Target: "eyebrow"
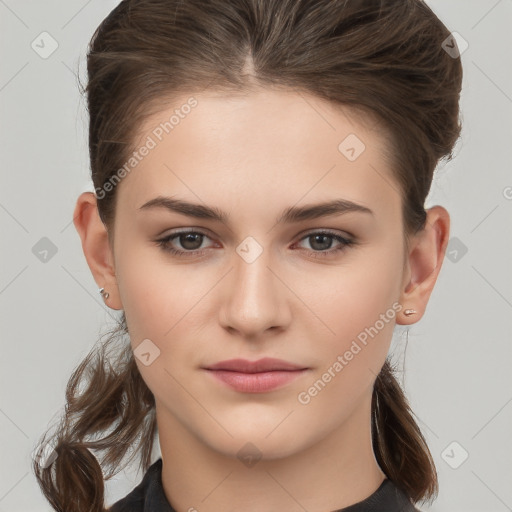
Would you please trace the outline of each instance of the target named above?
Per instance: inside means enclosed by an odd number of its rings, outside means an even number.
[[[276,224],[297,222],[314,219],[326,216],[336,215],[340,215],[351,212],[362,212],[373,216],[374,212],[370,209],[360,204],[344,199],[339,199],[326,202],[298,207],[295,206],[285,209],[276,220]],[[159,196],[143,204],[138,210],[147,210],[157,208],[161,208],[195,218],[216,221],[228,224],[229,215],[218,208],[192,203],[182,200],[169,197]]]

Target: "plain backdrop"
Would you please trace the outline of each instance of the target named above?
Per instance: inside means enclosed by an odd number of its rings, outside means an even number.
[[[87,117],[76,79],[77,72],[85,80],[85,50],[92,33],[118,0],[0,0],[0,128],[1,154],[0,220],[1,228],[0,309],[1,326],[0,389],[0,512],[50,511],[30,469],[32,453],[42,432],[63,408],[65,386],[71,372],[111,323],[111,311],[104,306],[84,257],[72,219],[76,199],[83,190],[92,190],[87,150]],[[405,363],[403,383],[433,455],[439,472],[440,494],[430,512],[503,512],[512,509],[512,392],[510,367],[512,352],[512,138],[512,0],[429,0],[429,4],[452,32],[457,32],[468,43],[463,52],[464,80],[461,105],[464,128],[452,162],[439,166],[426,207],[441,203],[451,213],[451,238],[447,256],[424,318],[410,328],[406,352],[404,330],[397,330],[393,340],[394,356]],[[109,503],[127,494],[143,476],[128,468],[106,486]]]

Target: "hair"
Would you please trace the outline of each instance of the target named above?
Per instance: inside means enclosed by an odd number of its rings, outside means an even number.
[[[462,82],[462,59],[448,55],[442,44],[452,34],[423,0],[124,0],[105,18],[92,36],[87,55],[88,84],[85,90],[89,115],[89,148],[92,179],[96,190],[104,192],[98,203],[99,214],[111,237],[114,227],[116,187],[103,187],[129,158],[144,119],[181,94],[190,94],[209,88],[231,94],[247,92],[255,86],[305,92],[378,122],[387,138],[393,176],[401,189],[404,239],[425,228],[426,214],[424,207],[436,167],[441,159],[451,160],[453,148],[460,134],[459,99]],[[49,431],[41,438],[32,469],[44,494],[55,510],[69,512],[104,511],[104,483],[136,457],[144,472],[151,464],[152,449],[157,433],[154,398],[137,369],[129,341],[124,311],[105,343],[97,344],[74,370],[66,388],[66,409],[50,442],[46,441]],[[384,474],[406,493],[412,502],[432,500],[439,491],[434,461],[388,358],[375,380],[372,398],[371,428],[375,457]],[[51,444],[55,457],[51,464],[41,464],[43,450]],[[104,451],[100,460],[90,450]]]

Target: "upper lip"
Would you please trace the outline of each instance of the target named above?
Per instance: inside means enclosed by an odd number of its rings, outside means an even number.
[[[255,361],[251,361],[243,359],[233,359],[219,362],[205,368],[211,370],[223,370],[234,371],[244,373],[254,373],[270,371],[289,371],[306,369],[305,367],[282,360],[273,358],[263,358]]]

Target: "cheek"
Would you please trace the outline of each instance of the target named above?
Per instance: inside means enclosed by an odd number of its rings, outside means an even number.
[[[363,263],[352,264],[329,270],[329,274],[310,274],[303,277],[297,290],[297,294],[313,312],[318,312],[319,319],[323,320],[325,333],[340,329],[344,331],[352,326],[363,328],[379,319],[380,314],[386,312],[399,297],[397,283],[400,278],[399,265],[393,261],[385,261],[381,258],[370,258],[368,264]]]
[[[192,363],[189,344],[180,342],[190,338],[191,327],[197,320],[197,310],[193,306],[200,298],[200,291],[183,276],[179,266],[172,267],[156,257],[154,251],[132,251],[122,258],[118,268],[121,278],[119,287],[127,322],[130,339],[137,366],[144,381],[156,399],[169,400],[179,410],[186,410],[191,406],[179,383],[186,381],[181,373],[183,366],[188,372]],[[144,353],[149,353],[149,357],[143,358]]]
[[[132,251],[121,259],[117,268],[121,277],[119,287],[127,322],[132,347],[140,373],[155,396],[163,392],[174,396],[181,395],[180,387],[177,382],[185,382],[192,367],[198,364],[198,354],[205,353],[209,339],[200,333],[206,319],[211,318],[204,309],[208,304],[208,293],[218,279],[216,275],[194,273],[192,269],[186,269],[184,265],[170,265],[153,250]],[[152,363],[146,367],[137,356],[148,345]],[[158,355],[153,359],[153,352]]]
[[[152,337],[162,341],[172,336],[179,325],[187,321],[186,314],[200,298],[203,286],[199,286],[189,279],[182,266],[166,264],[165,255],[161,254],[158,248],[150,247],[123,253],[117,265],[119,276],[119,289],[123,306],[132,338],[132,342],[135,346],[143,339]]]
[[[347,260],[347,265],[332,270],[329,278],[309,275],[302,283],[299,293],[311,310],[318,313],[318,318],[315,322],[317,339],[321,333],[322,343],[317,347],[320,352],[317,357],[321,367],[329,367],[337,360],[337,356],[346,354],[347,366],[361,366],[374,368],[376,373],[384,361],[392,338],[397,312],[400,307],[397,301],[399,297],[397,285],[401,275],[401,263],[399,252],[390,247],[381,247],[380,250],[373,249],[357,254],[357,260]]]

